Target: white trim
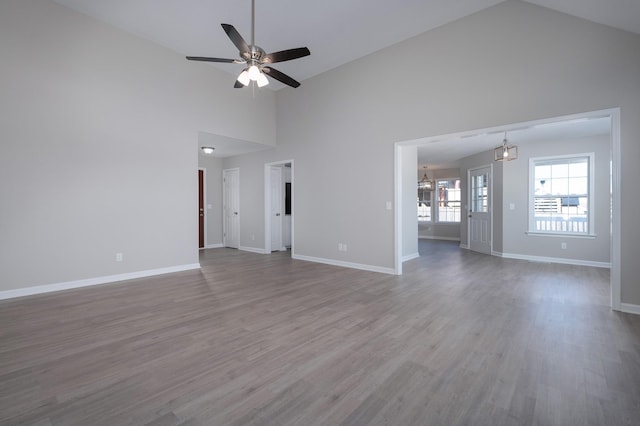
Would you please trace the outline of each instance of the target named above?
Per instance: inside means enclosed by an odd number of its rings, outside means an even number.
[[[189,264],[128,273],[112,275],[58,283],[15,289],[0,292],[0,300],[52,292],[78,288],[104,284],[153,276],[191,270],[200,269],[200,263]]]
[[[394,199],[395,203],[394,210],[394,225],[395,231],[394,246],[394,275],[402,275],[402,257],[401,248],[403,245],[403,240],[402,236],[403,232],[403,226],[401,217],[402,213],[402,180],[401,176],[402,172],[402,147],[399,142],[394,145],[394,153],[395,157],[394,166]]]
[[[203,248],[206,249],[222,248],[225,246],[221,243],[216,243],[218,244],[213,244],[207,245]]]
[[[469,248],[468,244],[466,244],[460,243],[459,247],[463,249],[469,250]]]
[[[420,256],[418,252],[415,252],[415,253],[403,256],[402,261],[404,262],[412,260],[420,257]]]
[[[243,251],[260,254],[269,254],[262,248],[256,248],[252,247],[240,246],[238,249],[242,251]]]
[[[533,262],[553,263],[564,264],[605,268],[611,268],[611,262],[603,262],[593,261],[574,259],[527,255],[511,253],[504,253],[492,251],[492,255],[508,259],[526,260]]]
[[[541,232],[536,232],[528,231],[524,233],[529,236],[538,237],[543,237],[562,238],[564,239],[569,238],[573,238],[587,240],[592,240],[597,238],[597,234],[569,234],[557,233],[547,232],[549,233]]]
[[[640,315],[640,305],[630,304],[626,303],[622,303],[621,302],[619,311],[632,314]]]
[[[460,241],[462,240],[458,237],[449,237],[429,236],[420,236],[419,234],[418,238],[421,239],[439,240],[454,241]]]
[[[379,267],[377,266],[361,264],[330,259],[320,258],[301,255],[292,256],[293,259],[325,264],[368,271],[396,275],[394,268]]]
[[[612,192],[611,197],[611,253],[610,253],[612,265],[610,278],[611,282],[611,307],[615,310],[622,310],[621,301],[621,150],[620,127],[620,107],[608,110],[611,120],[611,188]]]

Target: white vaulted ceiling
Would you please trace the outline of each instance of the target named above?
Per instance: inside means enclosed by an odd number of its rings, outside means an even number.
[[[277,65],[278,69],[301,81],[434,28],[461,18],[501,2],[502,0],[347,0],[304,1],[297,0],[256,0],[256,44],[268,52],[306,46],[311,50],[311,56]],[[220,26],[221,22],[233,25],[249,43],[251,28],[251,0],[54,0],[59,3],[141,37],[148,39],[184,55],[237,58],[237,51]],[[532,0],[529,2],[583,18],[640,34],[640,0]],[[243,66],[235,64],[211,64],[236,76]],[[277,89],[285,86],[276,83],[270,88]]]

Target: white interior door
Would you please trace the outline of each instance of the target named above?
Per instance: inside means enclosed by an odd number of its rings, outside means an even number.
[[[491,254],[491,186],[492,172],[490,166],[469,170],[468,189],[469,193],[468,224],[468,234],[469,248],[480,253]]]
[[[283,206],[282,185],[282,168],[279,166],[272,166],[270,171],[271,217],[271,251],[279,251],[283,249],[282,238],[282,210]]]
[[[225,247],[235,248],[239,248],[240,243],[239,234],[240,236],[239,197],[239,169],[223,170],[223,238]]]

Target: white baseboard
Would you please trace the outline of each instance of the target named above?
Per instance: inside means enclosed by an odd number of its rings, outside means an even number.
[[[438,240],[453,241],[460,241],[460,238],[456,237],[449,237],[429,236],[420,236],[417,238],[422,239]]]
[[[355,263],[342,261],[331,259],[320,258],[308,256],[300,255],[292,255],[293,260],[294,259],[337,266],[368,271],[388,274],[395,275],[395,269]]]
[[[418,252],[411,254],[404,256],[403,255],[402,262],[404,262],[409,261],[420,257],[420,256]]]
[[[468,244],[466,244],[460,243],[459,247],[463,249],[469,249],[469,248]]]
[[[640,315],[640,305],[631,304],[625,303],[621,303],[620,307],[620,311],[623,312],[633,314]]]
[[[573,259],[551,257],[537,256],[525,255],[510,253],[504,253],[493,251],[492,255],[509,259],[528,260],[526,261],[549,263],[569,264],[570,265],[587,266],[603,268],[611,268],[611,262],[602,262]]]
[[[0,300],[27,296],[58,291],[78,288],[122,281],[184,271],[198,269],[200,268],[200,263],[195,263],[170,267],[113,275],[92,278],[51,284],[22,288],[9,290],[0,292]]]
[[[217,243],[219,244],[210,244],[205,246],[204,249],[221,248],[222,248],[225,246],[221,243]]]
[[[257,248],[242,246],[241,247],[240,245],[239,250],[244,251],[260,254],[265,254],[265,250],[261,248]]]

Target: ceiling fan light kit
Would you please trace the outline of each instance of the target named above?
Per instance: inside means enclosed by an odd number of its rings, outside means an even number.
[[[287,61],[310,55],[310,50],[306,47],[285,50],[267,54],[263,49],[255,45],[254,37],[255,35],[255,0],[252,0],[251,22],[251,44],[249,45],[232,25],[223,23],[221,25],[228,36],[239,52],[240,59],[233,59],[209,57],[186,56],[186,60],[210,62],[225,63],[248,64],[249,66],[242,71],[238,77],[234,85],[235,88],[240,88],[248,86],[252,81],[256,83],[258,87],[263,87],[269,84],[267,75],[287,85],[296,88],[301,84],[289,76],[267,65],[268,64]]]

